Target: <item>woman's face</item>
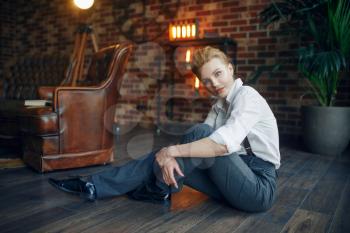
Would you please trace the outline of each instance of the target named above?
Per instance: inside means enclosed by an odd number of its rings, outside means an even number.
[[[222,62],[219,58],[213,58],[208,62],[203,65],[200,69],[201,80],[204,85],[210,93],[221,98],[226,98],[234,82],[233,75],[233,68],[231,64],[226,65],[226,64]]]

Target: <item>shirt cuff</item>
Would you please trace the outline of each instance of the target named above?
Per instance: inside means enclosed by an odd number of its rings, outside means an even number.
[[[240,145],[238,145],[238,147],[227,141],[227,137],[226,139],[223,135],[222,136],[218,130],[215,130],[209,137],[210,139],[219,144],[224,145],[226,146],[228,153],[224,154],[231,154],[237,151],[239,151],[240,147]]]
[[[212,133],[209,137],[211,139],[215,142],[219,144],[225,145],[225,142],[221,135],[217,132],[216,131]]]

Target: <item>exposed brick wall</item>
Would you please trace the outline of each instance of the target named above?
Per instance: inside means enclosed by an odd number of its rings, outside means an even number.
[[[270,1],[266,0],[171,0],[163,1],[157,0],[147,1],[97,0],[89,18],[93,26],[100,47],[126,40],[133,41],[141,49],[136,49],[137,55],[133,56],[128,66],[128,71],[123,81],[123,87],[121,91],[122,99],[118,105],[116,118],[119,123],[137,122],[148,125],[156,124],[158,93],[161,95],[160,101],[162,108],[160,112],[161,121],[169,120],[169,112],[165,107],[169,96],[175,95],[192,98],[190,103],[178,98],[172,112],[173,120],[197,122],[203,120],[210,106],[208,102],[200,100],[195,94],[193,87],[194,80],[185,73],[170,70],[166,61],[159,71],[158,64],[162,62],[156,52],[152,54],[152,50],[158,51],[157,45],[167,40],[167,25],[171,19],[198,19],[200,27],[199,32],[200,37],[217,36],[233,38],[237,43],[237,64],[236,71],[238,76],[244,79],[261,65],[269,65],[279,62],[284,64],[279,71],[273,74],[264,73],[254,86],[267,100],[278,120],[281,135],[296,136],[300,134],[300,124],[299,115],[300,97],[305,91],[306,82],[297,71],[293,54],[298,45],[294,36],[279,31],[280,25],[274,25],[267,28],[261,25],[258,17],[259,13]],[[73,34],[78,22],[78,12],[69,0],[64,1],[58,0],[18,0],[16,7],[16,24],[13,30],[17,31],[17,38],[12,31],[8,34],[10,38],[15,38],[16,55],[31,53],[52,53],[58,51],[69,54],[73,49],[74,38]],[[348,79],[343,81],[339,96],[343,100],[342,104],[349,104],[349,91],[350,83]],[[3,67],[4,62],[8,57],[8,53],[1,52],[0,57],[0,71]],[[5,8],[1,7],[2,11],[1,17],[11,17],[10,7]],[[209,97],[202,86],[199,95],[203,98]],[[3,47],[13,49],[12,41],[8,41]],[[11,1],[2,1],[1,5],[9,6]],[[13,18],[7,25],[7,30],[13,26]],[[141,41],[147,42],[151,41],[157,44],[142,44]],[[171,59],[171,55],[164,53],[167,60]],[[176,72],[174,80],[169,79],[172,74]],[[156,46],[145,52],[148,46]],[[87,53],[91,53],[91,43]],[[1,39],[6,38],[2,32]],[[141,2],[148,2],[145,6]]]
[[[15,19],[16,15],[16,8],[14,1],[8,0],[2,0],[0,6],[0,44],[0,77],[3,76],[4,71],[6,63],[10,60],[16,59],[16,55],[15,46],[14,42],[16,37],[16,23]],[[2,79],[0,79],[0,96],[2,96],[1,89],[2,91]]]

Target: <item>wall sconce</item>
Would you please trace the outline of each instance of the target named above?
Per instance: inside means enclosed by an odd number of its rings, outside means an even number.
[[[169,25],[169,39],[170,41],[181,40],[185,40],[198,38],[198,20],[191,20],[193,21],[186,20],[188,21],[171,22]]]

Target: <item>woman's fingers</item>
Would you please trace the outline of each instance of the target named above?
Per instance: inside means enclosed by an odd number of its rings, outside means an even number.
[[[166,176],[164,170],[162,173],[164,182],[168,185],[169,185],[168,180]]]
[[[184,176],[184,175],[179,166],[178,163],[177,163],[174,168],[175,168],[175,169],[178,175],[179,174],[180,176]]]
[[[174,171],[181,176],[185,176],[184,175],[175,159],[172,159],[172,160],[166,163],[162,168],[162,173],[164,182],[168,185],[174,185],[177,189],[178,187],[178,185],[176,180]]]
[[[174,167],[172,167],[168,170],[169,174],[168,174],[169,176],[170,184],[173,184],[177,189],[178,187],[177,182],[174,176]]]
[[[175,171],[174,173],[175,169],[177,172],[178,168],[180,170],[176,161],[174,160],[173,166],[172,167],[170,171],[170,175],[169,173],[171,181],[171,182],[177,189],[178,187],[178,186],[177,182],[175,178]]]
[[[173,184],[173,180],[171,178],[171,168],[170,168],[167,166],[166,168],[165,166],[162,170],[163,179],[166,184],[169,185]]]
[[[168,185],[170,185],[170,182],[168,181],[170,181],[167,169],[165,168],[163,169],[162,170],[164,182]]]

